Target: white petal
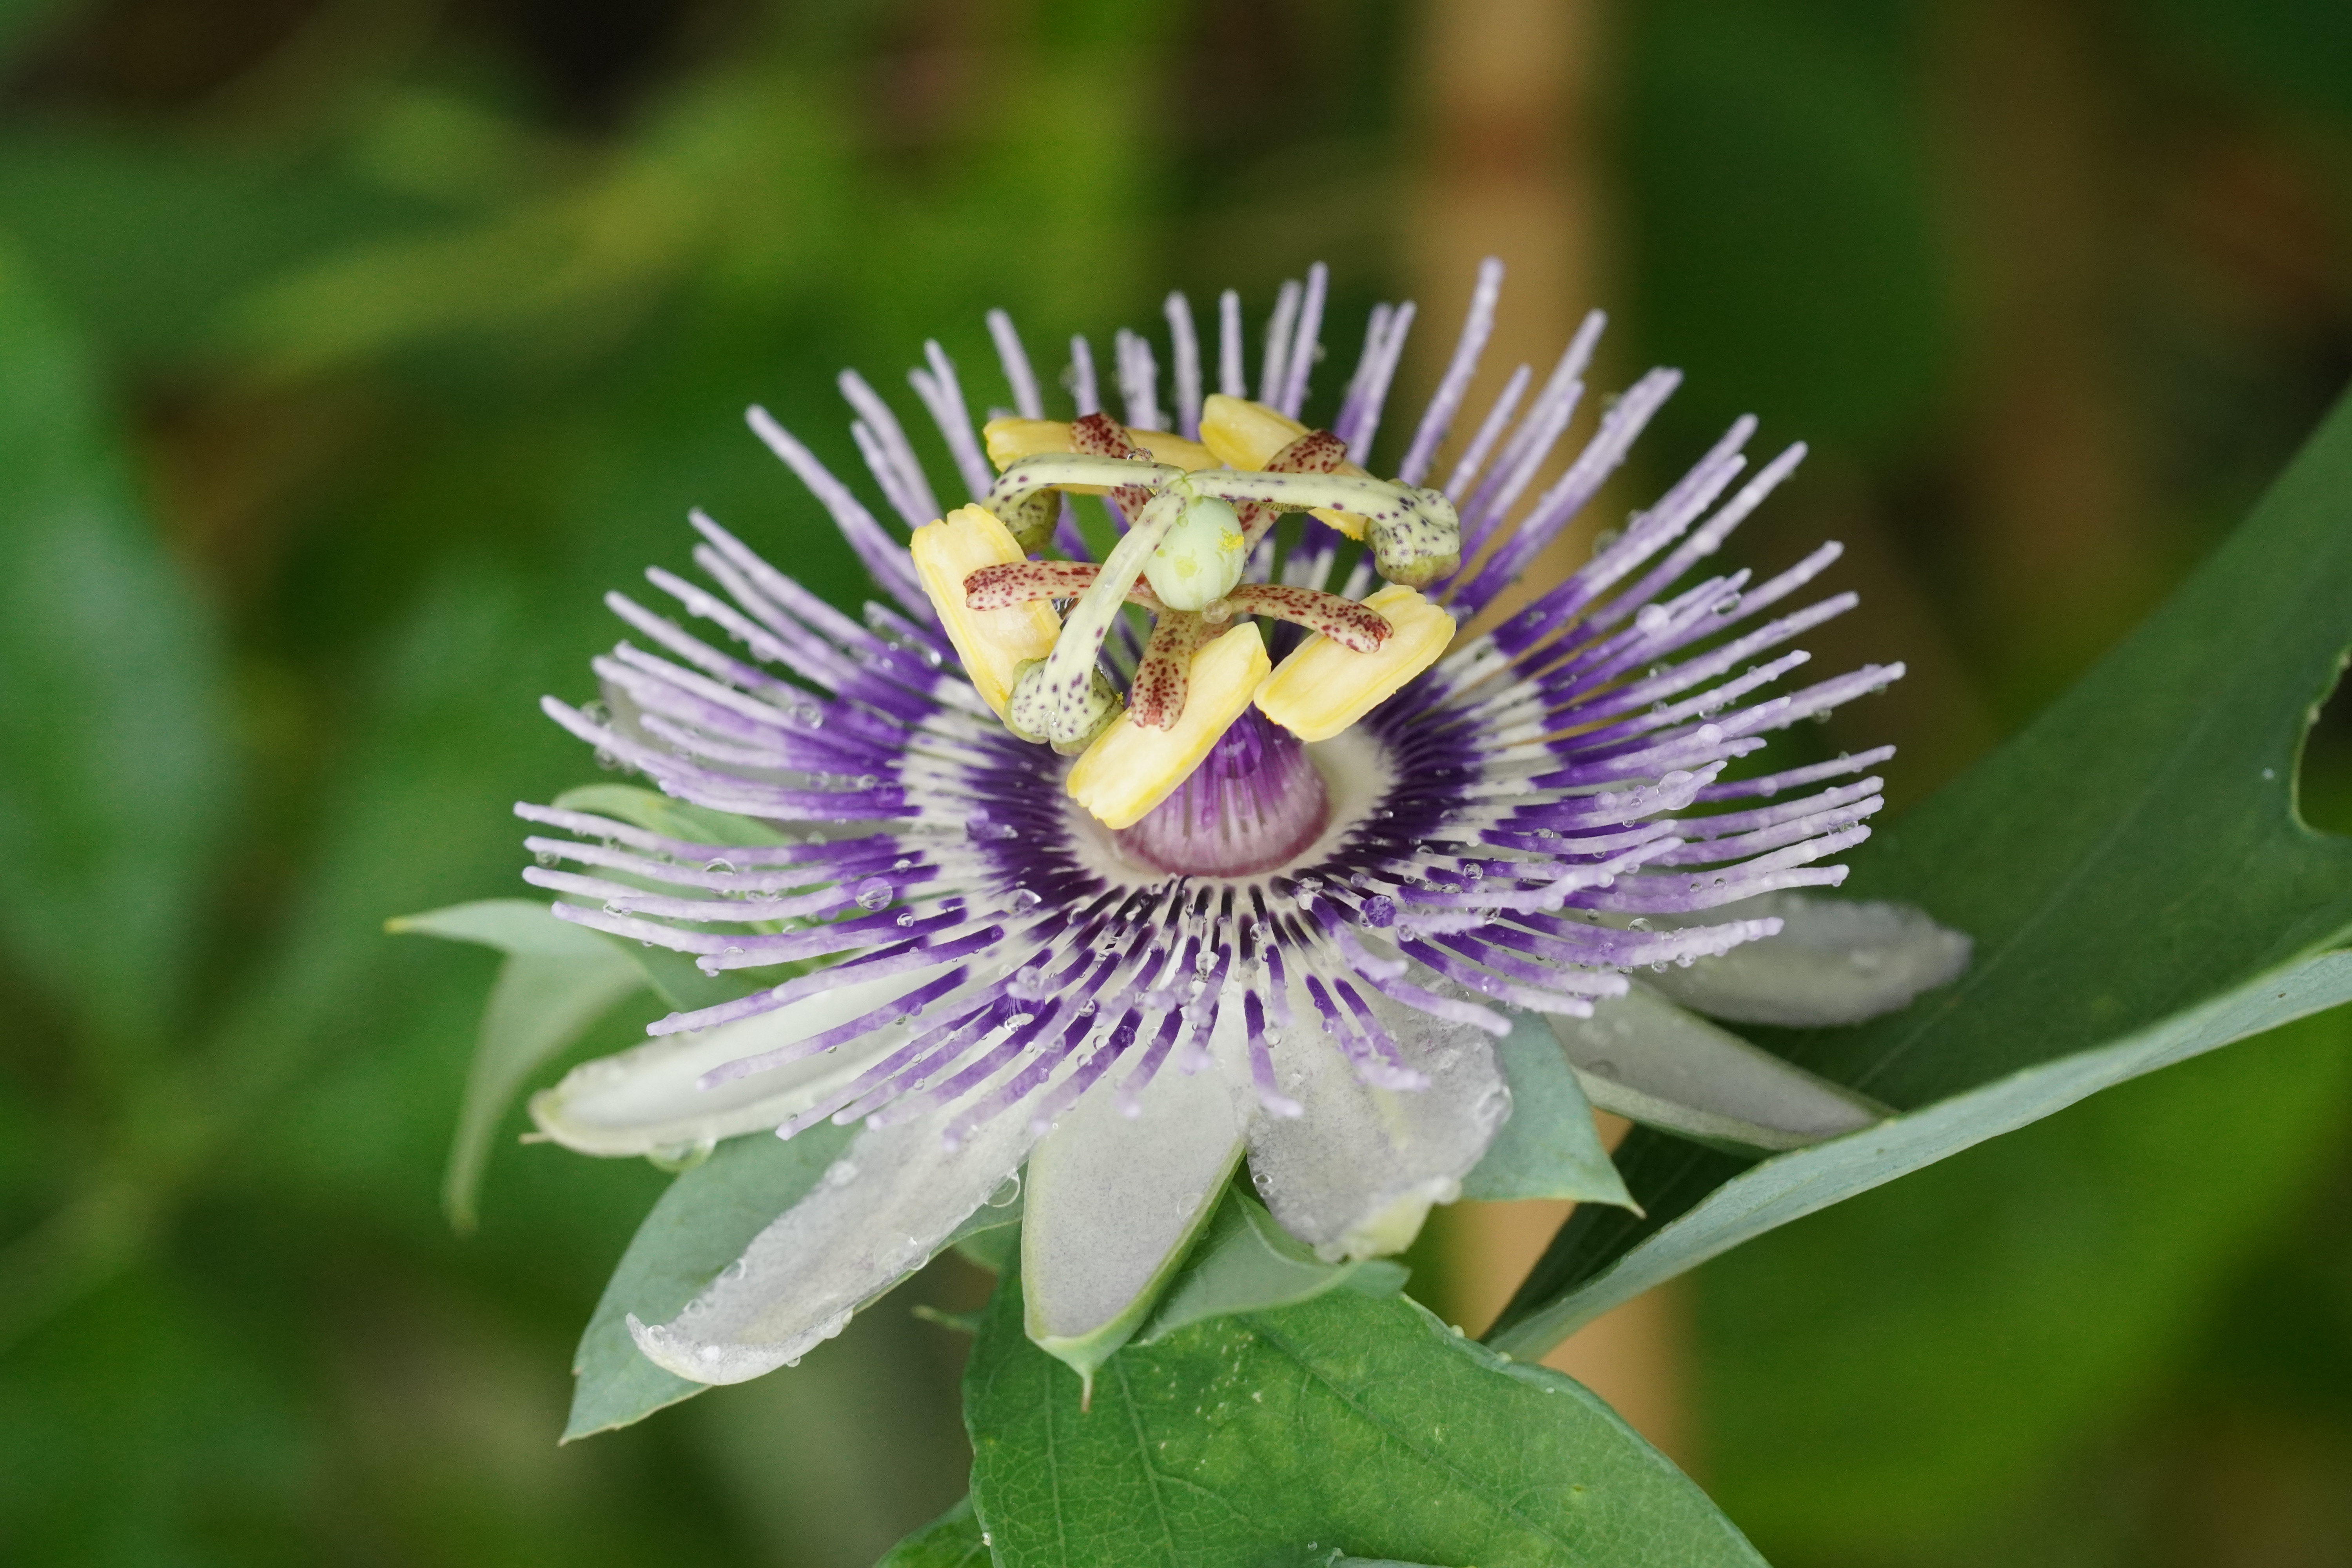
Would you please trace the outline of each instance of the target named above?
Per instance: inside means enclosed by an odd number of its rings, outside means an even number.
[[[1293,1015],[1302,1025],[1275,1049],[1281,1088],[1306,1108],[1301,1118],[1256,1115],[1247,1130],[1248,1154],[1255,1187],[1279,1222],[1328,1261],[1391,1254],[1411,1244],[1433,1203],[1452,1201],[1509,1111],[1509,1096],[1486,1034],[1474,1027],[1444,1023],[1377,995],[1369,998],[1407,1062],[1431,1080],[1423,1090],[1391,1090],[1367,1087],[1319,1027],[1305,1026],[1318,1016],[1305,994],[1294,990]]]
[[[1192,1075],[1165,1066],[1139,1099],[1139,1115],[1123,1116],[1112,1094],[1114,1075],[1106,1075],[1035,1146],[1029,1156],[1022,1239],[1024,1293],[1029,1338],[1087,1375],[1134,1332],[1220,1197],[1242,1152],[1242,1128],[1222,1073],[1213,1066]]]
[[[1022,1108],[985,1121],[959,1151],[945,1148],[941,1134],[966,1109],[956,1105],[884,1129],[863,1129],[820,1184],[755,1237],[743,1255],[668,1325],[647,1326],[631,1318],[630,1329],[646,1357],[679,1376],[711,1384],[741,1382],[792,1363],[845,1326],[853,1311],[928,1262],[963,1220],[1013,1173],[1035,1137]]]
[[[845,1083],[880,1052],[902,1044],[910,1032],[907,1026],[887,1025],[836,1050],[705,1089],[698,1084],[714,1068],[797,1042],[877,1008],[920,984],[925,976],[894,976],[824,992],[782,1009],[707,1030],[660,1037],[625,1052],[583,1064],[530,1102],[533,1120],[551,1139],[576,1151],[597,1155],[636,1155],[689,1147],[749,1131],[769,1131]]]
[[[1972,947],[1968,936],[1939,925],[1915,907],[1886,902],[1861,902],[1778,892],[1708,910],[1706,921],[1777,916],[1785,922],[1780,933],[1694,963],[1688,969],[1672,968],[1645,981],[1683,1005],[1730,1021],[1801,1026],[1855,1023],[1902,1007],[1919,993],[1947,984],[1966,969]]]
[[[1550,1020],[1592,1104],[1633,1120],[1707,1141],[1774,1151],[1798,1147],[1874,1124],[1887,1114],[1882,1107],[1807,1072],[1678,1007],[1636,983],[1626,996],[1600,1000],[1588,1020],[1552,1015]]]

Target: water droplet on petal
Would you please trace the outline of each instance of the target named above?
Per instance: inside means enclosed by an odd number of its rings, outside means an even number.
[[[892,889],[890,883],[879,877],[870,877],[858,883],[855,890],[854,900],[862,908],[868,910],[879,910],[891,901]]]

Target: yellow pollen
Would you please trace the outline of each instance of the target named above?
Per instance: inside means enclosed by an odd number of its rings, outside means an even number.
[[[1052,649],[1061,624],[1049,601],[1041,600],[998,609],[969,609],[964,584],[970,574],[982,567],[1019,562],[1027,559],[1009,531],[985,508],[969,504],[914,531],[910,550],[919,575],[965,668],[982,697],[1001,717],[1005,713],[1012,684],[1023,662],[1044,658]]]
[[[1006,417],[988,421],[982,431],[990,459],[1000,472],[1020,459],[1041,455],[1072,453],[1076,448],[1069,422]],[[1219,458],[1206,447],[1171,433],[1139,429],[1127,432],[1132,443],[1147,451],[1158,462],[1192,471],[1218,466]],[[1060,486],[1076,493],[1103,493],[1103,486]]]
[[[1214,393],[1205,399],[1199,426],[1203,444],[1223,463],[1238,470],[1261,471],[1282,449],[1307,433],[1307,426],[1263,404]],[[1365,520],[1358,514],[1318,508],[1310,514],[1350,538],[1360,540],[1365,535]],[[1335,471],[1362,477],[1365,470],[1350,462]]]
[[[1267,717],[1306,742],[1320,742],[1342,732],[1444,654],[1455,631],[1452,616],[1412,587],[1391,584],[1362,601],[1391,622],[1391,634],[1375,652],[1355,652],[1318,634],[1308,637],[1258,687],[1255,703]]]
[[[1185,705],[1174,726],[1164,730],[1141,727],[1124,712],[1076,760],[1066,780],[1068,794],[1106,826],[1116,830],[1130,826],[1176,790],[1190,776],[1222,735],[1244,712],[1271,666],[1256,625],[1245,624],[1223,634],[1193,654]]]

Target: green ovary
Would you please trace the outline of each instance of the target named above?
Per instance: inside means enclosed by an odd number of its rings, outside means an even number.
[[[1153,592],[1173,610],[1199,611],[1228,594],[1238,583],[1244,564],[1245,542],[1234,507],[1221,500],[1203,498],[1192,500],[1147,562],[1144,574]]]

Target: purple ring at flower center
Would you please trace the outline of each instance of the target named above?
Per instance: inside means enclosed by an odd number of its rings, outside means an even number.
[[[1114,836],[1122,851],[1160,871],[1185,875],[1239,878],[1286,864],[1316,840],[1326,826],[1329,806],[1323,779],[1298,740],[1252,708],[1227,730],[1188,779],[1141,819]]]

